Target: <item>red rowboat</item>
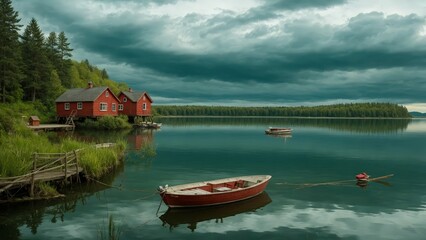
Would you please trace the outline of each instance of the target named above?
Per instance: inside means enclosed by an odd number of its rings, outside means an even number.
[[[257,196],[263,192],[271,178],[271,175],[252,175],[208,181],[185,184],[182,185],[159,187],[158,191],[162,199],[170,208],[187,207],[192,207],[209,206],[229,203],[239,201]]]
[[[269,127],[269,128],[265,130],[265,132],[266,134],[277,135],[291,134],[292,133],[292,129],[290,128],[271,127]]]

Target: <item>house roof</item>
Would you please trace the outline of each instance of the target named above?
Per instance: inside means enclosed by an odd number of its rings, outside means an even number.
[[[67,91],[57,98],[55,102],[92,102],[96,100],[102,93],[108,89],[108,87],[93,87],[91,88],[76,88],[67,90]],[[116,98],[114,94],[112,94],[112,95]]]
[[[151,103],[152,101],[152,100],[150,96],[145,92],[138,92],[122,91],[121,93],[125,95],[126,95],[127,98],[133,102],[138,102],[139,99],[142,98],[143,95],[146,95],[150,101]]]

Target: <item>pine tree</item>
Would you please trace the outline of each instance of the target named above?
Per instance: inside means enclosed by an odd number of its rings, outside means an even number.
[[[22,92],[20,84],[20,80],[22,79],[21,67],[22,61],[19,49],[19,29],[23,26],[19,24],[20,20],[18,17],[18,13],[12,8],[11,0],[0,0],[0,98],[3,103],[8,102],[13,102],[22,99]]]
[[[24,98],[31,101],[35,101],[37,98],[43,101],[49,99],[49,96],[45,96],[47,92],[45,90],[51,86],[50,79],[51,67],[47,57],[47,51],[44,42],[44,36],[34,17],[26,28],[22,37],[23,41],[22,40],[23,57],[25,77],[23,82],[24,92]]]
[[[63,86],[68,87],[72,87],[70,68],[72,64],[70,58],[72,55],[71,53],[73,49],[69,48],[70,44],[64,32],[60,32],[57,39],[57,46],[59,61],[58,60],[59,66],[58,64],[57,70]]]
[[[60,57],[58,46],[58,40],[57,36],[55,32],[51,32],[46,40],[46,43],[45,43],[47,50],[47,54],[48,58],[52,64],[53,65],[58,64]]]

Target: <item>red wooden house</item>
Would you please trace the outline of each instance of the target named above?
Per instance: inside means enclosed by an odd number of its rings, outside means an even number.
[[[118,116],[118,110],[119,100],[114,94],[108,87],[93,87],[93,83],[89,83],[87,88],[77,88],[68,90],[56,99],[56,109],[58,120],[63,122],[68,117],[72,116],[76,118],[95,118],[105,116]]]
[[[131,89],[128,91],[123,91],[119,94],[118,98],[120,102],[118,109],[119,110],[119,114],[123,115],[127,115],[129,117],[130,121],[134,121],[135,118],[140,117],[145,121],[147,117],[152,116],[151,110],[152,100],[150,96],[145,92],[135,92]]]

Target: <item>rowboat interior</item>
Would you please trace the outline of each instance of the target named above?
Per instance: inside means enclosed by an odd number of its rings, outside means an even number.
[[[182,189],[178,192],[181,194],[186,194],[184,193],[191,194],[209,194],[215,192],[224,192],[231,191],[236,189],[245,188],[247,187],[256,184],[253,182],[241,180],[237,180],[239,181],[234,181],[222,183],[215,184],[211,183],[206,183],[206,185],[204,186],[194,187],[192,188]]]
[[[218,181],[203,182],[181,185],[167,188],[167,192],[169,193],[185,195],[199,195],[216,193],[220,193],[239,190],[247,188],[255,185],[261,182],[266,179],[261,179],[253,177],[249,177],[242,179],[232,178],[224,180]]]

